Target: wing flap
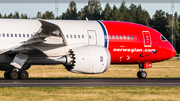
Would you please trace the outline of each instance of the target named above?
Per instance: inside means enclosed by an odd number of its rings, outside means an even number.
[[[50,22],[39,19],[38,19],[41,23],[42,24],[40,29],[29,39],[22,44],[21,46],[11,49],[12,52],[18,52],[16,53],[22,52],[20,53],[26,52],[27,55],[29,51],[34,50],[38,50],[42,52],[42,53],[47,55],[48,56],[49,56],[49,52],[47,52],[51,50],[49,49],[56,49],[60,47],[68,45],[67,44],[65,38],[59,26]],[[46,48],[46,50],[43,49]]]

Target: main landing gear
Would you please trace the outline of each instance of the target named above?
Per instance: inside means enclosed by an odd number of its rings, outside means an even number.
[[[145,79],[147,76],[147,74],[144,70],[143,72],[144,67],[144,63],[140,63],[142,64],[139,64],[139,71],[137,73],[137,77],[141,79]]]
[[[15,80],[20,79],[27,79],[28,77],[28,72],[24,70],[15,70],[17,69],[10,71],[6,71],[4,74],[4,78],[7,79],[11,79]]]

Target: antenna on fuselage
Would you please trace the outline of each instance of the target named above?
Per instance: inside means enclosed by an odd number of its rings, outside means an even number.
[[[88,18],[86,16],[86,21],[88,21]]]

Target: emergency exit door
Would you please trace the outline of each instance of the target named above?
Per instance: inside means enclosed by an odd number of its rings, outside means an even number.
[[[144,47],[151,47],[152,43],[151,36],[149,31],[144,31],[142,32],[144,39]]]
[[[89,44],[94,45],[98,44],[97,43],[97,40],[96,31],[92,30],[89,30],[88,32],[89,40]]]

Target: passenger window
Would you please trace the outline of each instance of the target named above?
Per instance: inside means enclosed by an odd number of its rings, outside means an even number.
[[[23,34],[23,37],[25,37],[25,34]]]
[[[19,37],[21,37],[21,34],[19,34]]]
[[[115,39],[114,35],[113,34],[112,38]]]
[[[1,33],[0,36],[1,38]]]
[[[80,38],[80,35],[78,35],[78,38]]]
[[[134,39],[133,35],[132,37],[131,35],[131,39]]]
[[[3,37],[5,37],[5,34],[3,34]]]
[[[109,39],[111,39],[111,36],[109,34]]]
[[[15,37],[17,37],[17,34],[15,34]]]
[[[74,38],[76,38],[76,35],[74,35]]]
[[[9,34],[7,34],[7,37],[9,37]]]
[[[31,34],[31,38],[33,35],[34,34]]]
[[[118,35],[116,35],[116,39],[118,39]]]
[[[11,37],[13,37],[13,34],[11,34]]]
[[[82,35],[82,38],[84,38],[84,35]]]
[[[68,38],[68,35],[66,35],[66,38]]]
[[[129,35],[127,38],[130,39]]]
[[[124,39],[126,39],[126,36],[124,34]]]
[[[28,39],[29,38],[29,34],[27,34]]]
[[[70,35],[70,38],[72,38],[72,35]]]
[[[122,36],[120,34],[120,39],[122,39]]]
[[[91,39],[91,35],[89,35],[89,39]]]

